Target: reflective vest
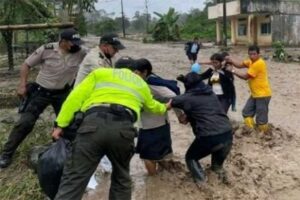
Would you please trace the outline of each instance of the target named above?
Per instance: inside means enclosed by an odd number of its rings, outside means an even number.
[[[56,120],[58,126],[63,128],[68,126],[72,120],[75,112],[80,111],[84,112],[95,105],[100,105],[101,103],[108,104],[117,104],[125,106],[133,110],[139,118],[141,109],[142,107],[147,111],[158,114],[164,114],[166,111],[166,106],[153,99],[151,92],[146,82],[139,76],[128,69],[102,68],[99,68],[90,73],[69,95],[63,104],[60,112]]]

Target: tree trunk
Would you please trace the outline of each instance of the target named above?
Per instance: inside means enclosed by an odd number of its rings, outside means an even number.
[[[8,60],[8,69],[9,71],[13,71],[14,69],[14,65],[13,52],[12,43],[13,38],[13,34],[12,30],[5,30],[7,31],[2,31],[2,35],[5,41],[7,50]]]

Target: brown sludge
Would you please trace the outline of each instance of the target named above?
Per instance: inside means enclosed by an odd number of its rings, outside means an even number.
[[[264,135],[246,128],[241,123],[241,110],[249,94],[246,82],[236,79],[235,83],[237,91],[237,112],[229,112],[235,131],[233,149],[225,164],[228,177],[228,181],[224,184],[214,173],[209,170],[210,162],[210,156],[202,161],[206,169],[208,181],[206,186],[199,188],[193,183],[184,163],[184,155],[187,148],[194,138],[190,127],[179,124],[173,113],[171,115],[172,134],[174,154],[173,158],[165,162],[164,169],[155,177],[147,177],[143,164],[136,154],[131,163],[131,171],[133,183],[132,200],[203,200],[246,200],[298,200],[300,196],[300,144],[299,135],[300,125],[299,121],[300,115],[300,106],[298,98],[300,90],[300,81],[298,77],[300,72],[299,63],[278,63],[267,60],[273,95],[270,105],[270,115],[271,129],[269,135]],[[135,58],[144,57],[148,58],[153,64],[155,72],[167,78],[173,78],[182,73],[189,72],[189,63],[184,53],[183,44],[145,44],[129,41],[124,41],[127,48],[122,54],[131,56]],[[108,198],[108,194],[110,182],[109,176],[102,180],[95,191],[91,191],[86,194],[84,200],[98,199],[103,200]],[[247,47],[233,47],[230,54],[242,60],[246,57]],[[212,53],[218,52],[217,48],[203,48],[199,54],[200,60],[207,61]],[[264,50],[262,50],[263,56],[268,56]]]

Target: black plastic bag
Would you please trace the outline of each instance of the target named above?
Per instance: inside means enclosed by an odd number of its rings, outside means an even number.
[[[50,144],[34,146],[30,151],[28,155],[28,159],[27,157],[28,164],[31,169],[33,169],[34,172],[37,173],[37,169],[39,157],[47,150],[48,150],[51,145],[51,142]]]
[[[62,175],[64,164],[66,160],[71,154],[71,145],[69,141],[62,138],[61,138],[54,143],[39,157],[37,170],[39,182],[41,187],[43,191],[49,198],[54,199],[55,196],[58,191],[59,186],[61,177]]]

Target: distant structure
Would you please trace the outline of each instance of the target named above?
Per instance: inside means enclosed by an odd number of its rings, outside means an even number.
[[[261,46],[269,46],[276,41],[280,41],[289,46],[300,46],[300,0],[234,0],[226,3],[227,13],[227,17],[230,21],[231,27],[231,40],[232,44],[257,44]],[[208,8],[208,18],[216,20],[216,40],[219,45],[222,41],[222,35],[221,28],[223,13],[223,3],[219,3]]]

